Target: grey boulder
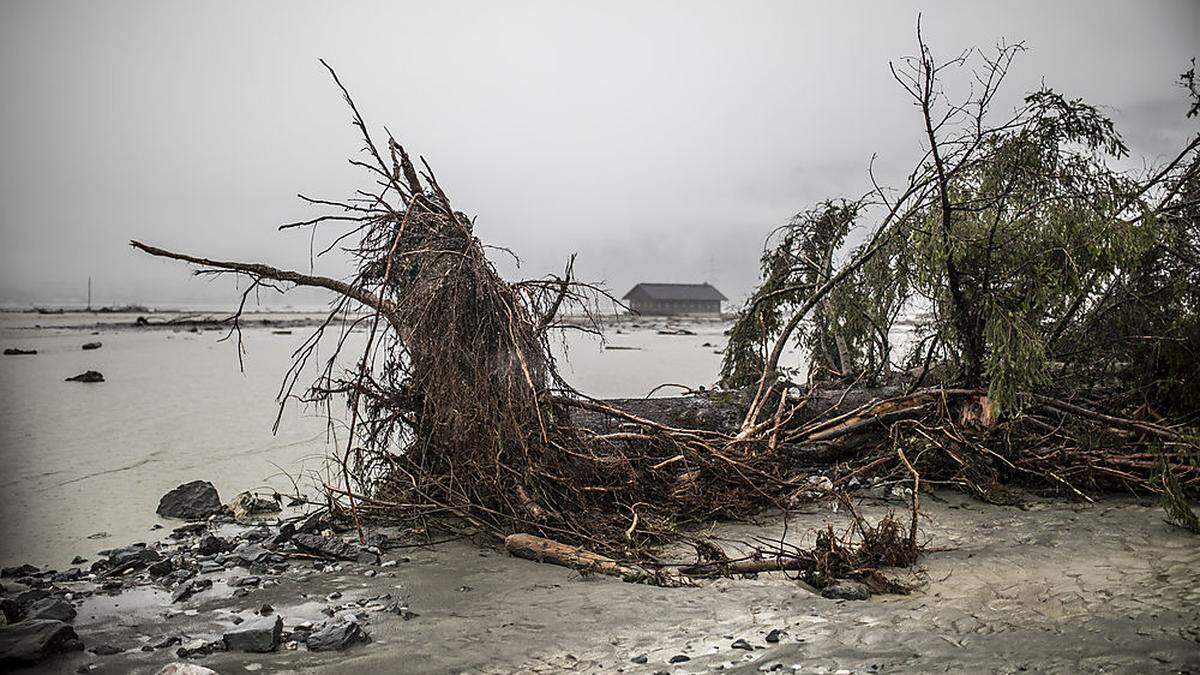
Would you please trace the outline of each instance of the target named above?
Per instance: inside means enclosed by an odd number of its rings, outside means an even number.
[[[73,627],[60,621],[50,620],[26,620],[0,628],[0,667],[5,670],[11,667],[33,665],[59,653],[81,649],[82,645]]]
[[[77,612],[73,605],[63,600],[52,597],[47,597],[33,603],[27,610],[26,619],[45,619],[66,622],[72,621],[76,617]]]
[[[357,621],[328,621],[307,637],[306,646],[309,651],[340,651],[348,648],[356,644],[370,642],[370,637]]]
[[[252,621],[246,622],[236,628],[225,633],[224,638],[227,649],[234,651],[262,653],[274,651],[280,643],[283,627],[283,618],[276,615]]]
[[[222,511],[223,507],[216,489],[210,482],[197,480],[180,485],[163,496],[156,510],[157,514],[164,517],[188,520],[199,520]]]

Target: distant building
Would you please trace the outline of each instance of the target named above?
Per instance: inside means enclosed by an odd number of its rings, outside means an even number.
[[[721,311],[721,302],[727,299],[722,293],[708,283],[698,284],[673,284],[639,283],[623,297],[634,312],[643,315],[718,315]]]

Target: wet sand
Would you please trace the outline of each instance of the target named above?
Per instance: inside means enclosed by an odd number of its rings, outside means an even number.
[[[320,609],[390,592],[419,615],[407,621],[387,613],[367,612],[373,643],[334,653],[310,653],[302,648],[267,654],[219,653],[193,659],[220,672],[410,673],[702,672],[1193,672],[1200,667],[1200,550],[1196,538],[1163,523],[1156,506],[1125,499],[1082,505],[1032,501],[1023,508],[988,506],[951,492],[927,498],[923,531],[936,549],[925,557],[918,575],[926,584],[910,596],[880,596],[861,602],[827,600],[778,573],[751,580],[718,580],[693,588],[667,589],[630,584],[609,578],[583,578],[569,570],[510,557],[500,551],[463,542],[385,555],[385,559],[406,555],[410,560],[385,569],[349,564],[330,574],[295,565],[275,586],[235,600],[221,583],[181,605],[167,606],[165,591],[151,590],[86,600],[75,625],[88,644],[107,642],[128,651],[108,658],[77,652],[52,663],[58,673],[92,663],[95,673],[152,673],[175,658],[172,648],[142,653],[138,647],[162,635],[219,638],[235,613],[248,619],[263,602],[272,604],[288,626],[324,618]],[[815,506],[810,513],[791,515],[789,540],[798,541],[828,521],[844,526],[846,518]],[[724,524],[716,532],[727,537],[778,536],[783,528],[778,517],[757,524]],[[895,505],[866,500],[866,514],[875,518]],[[764,637],[773,629],[784,631],[779,644],[768,644]],[[730,648],[737,638],[749,642],[753,651]],[[668,663],[676,654],[690,657],[685,663]],[[335,590],[344,595],[335,602],[324,598]]]

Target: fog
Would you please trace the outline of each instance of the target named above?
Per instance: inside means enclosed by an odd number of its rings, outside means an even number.
[[[895,185],[920,155],[919,117],[889,73],[888,62],[914,52],[917,12],[936,55],[950,56],[968,47],[1023,40],[1029,48],[1012,69],[1002,107],[1042,83],[1107,107],[1137,155],[1136,166],[1163,160],[1194,126],[1176,79],[1200,49],[1200,2],[811,3],[785,2],[567,3],[63,2],[6,0],[0,7],[0,304],[79,302],[92,276],[96,303],[235,303],[231,283],[193,280],[184,266],[136,254],[126,243],[131,238],[213,257],[248,259],[308,270],[310,233],[276,231],[279,224],[316,215],[295,193],[341,199],[367,179],[345,161],[360,148],[345,105],[317,58],[329,60],[350,89],[374,132],[389,128],[411,153],[426,157],[458,208],[477,218],[476,232],[488,243],[510,248],[521,256],[520,270],[496,253],[506,275],[536,276],[557,270],[575,252],[581,277],[605,281],[619,295],[637,281],[711,282],[735,300],[752,288],[765,234],[793,213],[827,196],[859,196],[871,187],[865,170],[874,153],[879,177]],[[335,259],[316,259],[317,272],[340,276],[348,271]],[[319,302],[321,295],[308,293],[284,302]],[[315,237],[318,244],[336,235],[336,225]]]

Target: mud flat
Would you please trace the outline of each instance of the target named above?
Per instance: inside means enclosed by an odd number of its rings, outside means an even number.
[[[1121,498],[1077,505],[1031,500],[1021,507],[989,506],[954,493],[934,493],[925,499],[923,530],[933,548],[916,574],[925,584],[910,596],[876,596],[866,601],[830,600],[779,574],[703,583],[695,588],[667,589],[581,576],[570,570],[510,557],[501,550],[465,541],[383,551],[381,564],[290,559],[285,572],[252,586],[237,585],[248,571],[234,566],[194,577],[213,580],[213,587],[172,605],[169,590],[150,580],[131,580],[114,596],[99,591],[82,601],[75,627],[87,650],[117,653],[104,656],[86,650],[60,655],[27,672],[153,673],[175,660],[200,664],[221,672],[417,673],[602,672],[653,673],[754,672],[1185,672],[1200,669],[1200,547],[1193,536],[1164,524],[1156,505]],[[265,603],[285,623],[282,644],[272,653],[219,652],[181,659],[178,646],[220,640],[224,633],[257,618]],[[357,620],[373,640],[342,651],[312,652],[293,641],[297,625],[326,621],[330,615]],[[825,506],[813,505],[807,513],[792,513],[788,522],[789,539],[798,542],[826,523],[845,526],[846,520]],[[777,515],[759,523],[718,525],[711,533],[733,540],[754,536],[779,537],[784,525]],[[865,513],[876,517],[899,505],[865,498]]]

